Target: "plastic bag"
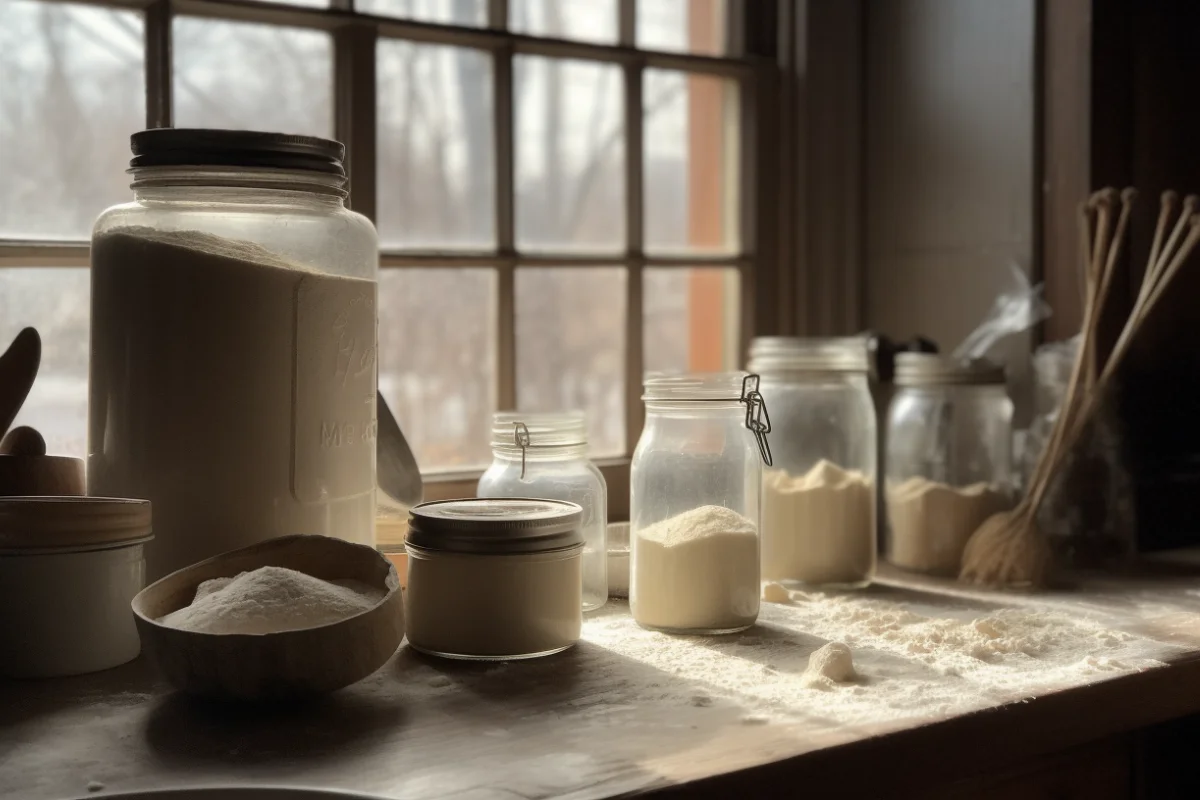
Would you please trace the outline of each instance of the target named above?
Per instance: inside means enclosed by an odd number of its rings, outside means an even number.
[[[985,357],[995,344],[1005,337],[1027,330],[1050,316],[1051,310],[1043,295],[1043,284],[1031,285],[1025,272],[1015,260],[1009,260],[1007,264],[1017,286],[1013,291],[998,296],[984,321],[952,352],[952,359],[959,361],[969,361]]]

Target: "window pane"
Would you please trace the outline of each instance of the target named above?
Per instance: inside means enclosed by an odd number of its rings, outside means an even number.
[[[495,245],[494,204],[495,157],[493,135],[491,59],[487,53],[475,50],[385,40],[378,42],[378,226],[383,246],[405,247],[493,249]]]
[[[517,225],[518,245],[525,248],[551,250],[597,249],[617,252],[624,248],[625,226],[624,133],[622,76],[619,67],[589,62],[555,60],[538,57],[517,57],[515,66]]]
[[[332,44],[327,32],[279,26],[185,18],[175,19],[173,34],[175,126],[260,130],[331,137],[333,133],[332,80]]]
[[[521,268],[516,273],[517,388],[519,409],[527,411],[585,410],[588,418],[590,452],[594,455],[621,455],[625,449],[625,420],[624,409],[625,361],[626,270],[619,268]]]
[[[359,12],[447,24],[458,24],[480,26],[486,23],[487,0],[356,0],[355,7]]]
[[[510,0],[510,24],[512,30],[538,36],[584,40],[605,43],[614,43],[617,37],[617,0]]]
[[[23,327],[37,327],[42,340],[42,357],[39,372],[32,389],[14,425],[29,425],[38,429],[46,440],[48,453],[84,458],[86,454],[90,300],[89,271],[85,268],[0,268],[0,352],[4,351]]]
[[[740,368],[739,324],[740,316],[740,284],[738,271],[730,268],[647,268],[644,273],[644,367],[647,372],[666,371],[720,371]]]
[[[738,131],[737,126],[737,84],[727,79],[672,71],[647,70],[644,89],[645,217],[647,250],[663,252],[732,252],[738,247],[737,212]]]
[[[726,5],[725,0],[637,0],[637,45],[644,49],[689,52],[710,55],[721,55],[725,53]]]
[[[25,0],[1,0],[0,5],[0,236],[87,239],[96,216],[109,205],[133,199],[128,187],[129,135],[145,126],[142,17],[134,12]]]
[[[393,268],[380,270],[379,387],[401,426],[423,472],[483,466],[490,463],[490,415],[496,409],[495,388],[495,272],[489,269],[426,269]]]

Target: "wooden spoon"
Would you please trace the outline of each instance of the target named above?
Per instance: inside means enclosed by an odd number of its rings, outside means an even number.
[[[6,433],[19,412],[32,386],[40,364],[41,348],[40,336],[35,328],[27,327],[18,333],[6,352],[0,356],[0,438]]]

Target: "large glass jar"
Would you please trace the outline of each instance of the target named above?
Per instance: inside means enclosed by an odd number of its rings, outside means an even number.
[[[761,375],[761,391],[772,412],[774,465],[763,478],[763,578],[788,586],[863,587],[872,581],[876,562],[875,481],[877,445],[875,411],[868,383],[868,340],[864,338],[813,339],[782,337],[758,337],[751,343],[749,368]]]
[[[325,534],[371,545],[374,538],[377,240],[371,221],[347,209],[342,144],[316,138],[251,132],[162,129],[133,134],[132,202],[105,210],[95,225],[92,239],[88,481],[91,494],[151,499],[157,538],[147,546],[148,580],[221,552],[284,534]]]
[[[581,527],[584,539],[582,562],[582,607],[584,611],[596,610],[607,601],[608,591],[606,536],[607,520],[607,490],[604,477],[588,458],[585,418],[582,412],[537,413],[499,412],[493,418],[492,445],[494,461],[478,482],[477,495],[482,498],[535,498],[574,502],[583,509]]]
[[[1007,394],[1003,367],[987,361],[959,363],[931,354],[905,353],[897,356],[895,375],[896,390],[888,413],[887,494],[888,533],[884,553],[888,561],[904,569],[939,575],[957,575],[967,540],[987,518],[1012,506],[1011,433],[1013,406]]]
[[[767,455],[765,435],[768,430],[755,377],[740,372],[704,375],[650,376],[643,385],[647,419],[631,463],[631,570],[630,603],[633,616],[642,627],[676,633],[730,633],[750,627],[758,617],[760,592],[759,529],[760,458]]]

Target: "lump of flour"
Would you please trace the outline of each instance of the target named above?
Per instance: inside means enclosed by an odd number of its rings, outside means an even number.
[[[803,683],[812,689],[831,690],[836,684],[854,681],[859,677],[853,665],[852,652],[848,646],[839,642],[829,642],[814,652],[810,657],[808,665],[802,677]]]
[[[791,595],[787,588],[778,583],[770,582],[764,585],[762,599],[767,602],[774,603],[786,604],[791,602]]]
[[[308,628],[336,622],[372,608],[384,597],[384,591],[359,581],[349,580],[326,581],[288,568],[267,566],[229,578],[213,579],[200,584],[190,605],[168,614],[158,620],[161,624],[189,631],[222,634],[263,634]]]

